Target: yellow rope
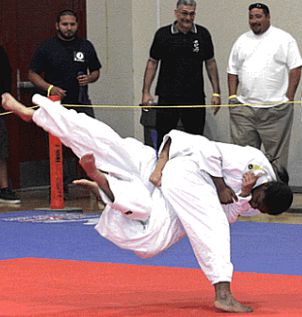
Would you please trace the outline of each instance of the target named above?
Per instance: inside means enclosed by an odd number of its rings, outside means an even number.
[[[7,112],[0,113],[0,117],[6,115],[14,113],[11,111]],[[36,105],[36,106],[27,107],[27,108],[32,109],[34,109],[40,107]]]
[[[270,102],[272,103],[267,103],[245,104],[228,104],[214,105],[210,104],[204,105],[155,105],[143,105],[145,106],[137,105],[76,105],[66,104],[63,106],[68,107],[82,107],[103,108],[112,108],[137,109],[146,108],[144,109],[159,108],[206,108],[225,107],[229,107],[250,106],[272,106],[277,104],[275,103]],[[290,101],[279,104],[301,104],[301,100],[297,101]]]
[[[114,109],[143,109],[141,108],[148,109],[155,108],[160,109],[167,108],[171,109],[176,108],[214,108],[218,107],[223,108],[223,107],[228,108],[234,107],[251,106],[261,106],[265,105],[266,106],[275,105],[275,103],[259,103],[257,104],[232,104],[210,105],[169,105],[165,106],[161,105],[148,105],[144,106],[136,105],[82,105],[64,104],[65,107],[70,108],[75,108],[80,107],[91,108]],[[301,106],[301,100],[297,101],[291,101],[283,103],[284,104],[300,104]],[[0,116],[2,116],[7,115],[13,113],[11,112],[4,112],[0,114]],[[33,109],[38,107],[39,106],[34,106],[32,107],[28,107]]]

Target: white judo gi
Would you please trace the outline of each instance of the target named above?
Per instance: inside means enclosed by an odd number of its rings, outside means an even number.
[[[214,284],[221,281],[231,281],[233,267],[230,261],[230,242],[229,223],[235,222],[239,215],[248,216],[259,214],[259,210],[252,209],[248,202],[252,197],[240,197],[242,182],[242,177],[245,172],[252,170],[256,173],[260,173],[261,177],[257,181],[256,186],[277,179],[270,163],[263,153],[257,149],[248,146],[246,147],[210,141],[203,136],[187,134],[173,129],[169,134],[165,136],[163,146],[168,137],[171,138],[171,143],[168,161],[163,171],[161,188],[165,198],[178,216],[182,223],[190,241],[199,264],[207,276],[211,277],[210,281]],[[226,183],[234,190],[238,197],[238,202],[226,205],[221,205],[217,193],[216,188],[209,174],[215,177],[223,177]]]
[[[244,197],[239,196],[241,190],[243,173],[250,171],[260,175],[254,187],[256,187],[264,183],[276,180],[276,175],[271,164],[265,155],[259,150],[250,146],[243,146],[211,141],[203,136],[188,134],[177,130],[173,130],[165,136],[159,151],[161,151],[168,138],[170,138],[171,142],[169,154],[169,163],[177,165],[181,162],[170,163],[174,158],[187,157],[185,161],[190,160],[194,161],[197,165],[199,170],[207,173],[215,177],[222,177],[227,185],[236,193],[239,199],[235,204],[222,205],[227,217],[229,223],[234,223],[237,219],[239,215],[244,216],[251,216],[259,214],[260,211],[252,208],[248,203],[252,196]],[[177,172],[181,172],[179,167]],[[194,170],[193,165],[190,166]]]
[[[151,257],[166,249],[180,239],[187,233],[191,242],[198,261],[208,279],[214,284],[221,281],[231,281],[233,268],[230,259],[229,227],[227,217],[232,221],[236,219],[241,212],[251,208],[246,201],[225,206],[225,213],[219,202],[216,190],[208,173],[215,176],[229,177],[228,185],[232,181],[240,187],[243,172],[246,167],[246,162],[237,167],[238,173],[232,179],[232,171],[228,174],[228,167],[236,167],[235,163],[230,165],[231,158],[224,163],[224,154],[234,155],[234,150],[227,150],[220,152],[224,145],[217,147],[215,142],[210,141],[202,137],[199,147],[190,149],[187,145],[195,144],[195,140],[184,144],[180,139],[178,144],[178,132],[189,140],[194,136],[175,131],[170,134],[172,141],[170,153],[171,159],[167,164],[163,173],[162,191],[166,197],[164,198],[161,191],[149,182],[149,177],[154,168],[156,161],[156,157],[153,149],[132,138],[122,138],[104,123],[56,104],[41,96],[35,95],[33,101],[41,107],[33,114],[33,121],[40,127],[56,136],[80,158],[86,153],[93,153],[96,159],[97,168],[108,172],[108,181],[115,198],[114,202],[107,201],[107,205],[101,216],[96,228],[99,233],[119,246],[133,251],[142,257]],[[252,159],[249,152],[246,156],[242,150],[242,162]],[[208,149],[203,156],[204,149]],[[106,198],[103,192],[102,197]]]
[[[106,204],[96,228],[100,234],[122,248],[131,250],[141,257],[151,257],[161,252],[176,242],[184,236],[185,232],[176,214],[168,207],[160,189],[157,188],[148,180],[156,164],[156,154],[153,148],[147,146],[133,138],[122,138],[106,124],[81,113],[66,108],[39,95],[34,95],[33,102],[41,107],[33,113],[33,121],[43,129],[59,138],[65,146],[69,147],[75,154],[79,158],[88,153],[94,153],[97,168],[104,171],[108,172],[107,179],[116,201],[111,202],[101,190],[101,195]]]

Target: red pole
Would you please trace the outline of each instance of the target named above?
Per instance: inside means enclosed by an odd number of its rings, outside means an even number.
[[[50,168],[50,178],[51,198],[50,196],[51,209],[64,209],[64,199],[63,176],[63,165],[62,146],[61,141],[56,137],[50,134],[49,135],[49,146]],[[48,98],[55,102],[60,102],[60,96],[49,96]]]

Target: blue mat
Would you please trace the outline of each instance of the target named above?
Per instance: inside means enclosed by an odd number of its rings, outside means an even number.
[[[168,266],[190,268],[199,268],[187,238],[182,240],[163,253],[151,259],[144,260],[139,258],[129,251],[120,249],[102,237],[95,231],[94,226],[89,224],[96,219],[98,215],[93,215],[78,213],[63,213],[28,211],[27,212],[7,213],[0,214],[0,259],[10,259],[30,257],[38,258],[63,259],[85,261],[136,264],[159,266]],[[279,274],[302,275],[302,252],[299,245],[302,234],[302,225],[266,223],[238,222],[231,226],[232,252],[232,261],[234,265],[235,271]]]

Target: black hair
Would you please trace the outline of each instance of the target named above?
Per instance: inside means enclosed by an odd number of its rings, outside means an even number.
[[[72,10],[70,9],[66,9],[61,11],[60,11],[57,16],[56,21],[58,24],[60,21],[62,16],[73,16],[75,17],[77,22],[78,22],[78,18],[77,14]]]
[[[270,11],[268,6],[262,3],[254,3],[249,6],[249,11],[255,8],[262,9],[264,13],[266,16],[270,14]]]
[[[265,184],[266,185],[265,190],[265,194],[264,203],[268,209],[268,214],[273,215],[277,215],[282,213],[288,210],[291,205],[293,201],[293,194],[291,189],[286,183],[279,181],[273,181]]]

